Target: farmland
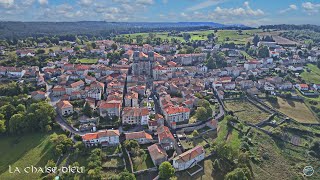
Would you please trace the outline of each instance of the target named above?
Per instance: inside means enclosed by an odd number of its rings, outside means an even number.
[[[308,108],[305,104],[304,102],[300,101],[288,100],[281,98],[278,97],[278,101],[275,103],[276,102],[272,102],[266,101],[266,103],[274,108],[287,115],[287,116],[296,120],[303,123],[316,123],[318,122],[316,118]]]
[[[227,109],[231,111],[233,111],[234,115],[238,117],[239,119],[252,123],[258,123],[267,118],[270,114],[256,107],[256,106],[245,100],[228,100],[223,102],[225,103]]]
[[[202,31],[198,31],[182,32],[180,34],[174,35],[170,35],[169,33],[165,32],[158,32],[153,34],[155,34],[155,38],[160,38],[161,40],[165,40],[170,41],[172,37],[182,42],[186,42],[185,41],[182,35],[184,33],[189,33],[191,37],[190,39],[191,41],[200,40],[208,40],[207,35],[213,33],[218,38],[218,42],[221,43],[225,42],[228,43],[233,42],[236,44],[245,44],[248,40],[248,38],[252,37],[255,33],[260,32],[262,31],[258,29],[253,29],[255,30],[245,30],[240,33],[238,31],[232,30],[219,30],[215,34],[213,30]],[[149,33],[137,33],[133,34],[125,34],[123,35],[124,37],[133,39],[135,41],[137,36],[141,35],[144,40],[146,40],[149,35]]]
[[[313,83],[320,84],[320,70],[317,66],[312,64],[308,64],[307,67],[310,71],[311,72],[305,71],[302,73],[301,74],[302,80],[303,78],[306,82],[310,83]]]

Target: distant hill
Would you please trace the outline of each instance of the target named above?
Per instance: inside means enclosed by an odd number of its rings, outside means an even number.
[[[115,22],[93,21],[82,21],[78,22],[0,22],[0,39],[10,38],[8,39],[16,38],[20,38],[32,36],[35,37],[47,36],[60,35],[72,34],[81,35],[85,35],[89,37],[95,36],[99,36],[106,37],[119,34],[132,33],[143,32],[168,31],[173,30],[182,31],[199,30],[203,29],[204,30],[217,28],[222,29],[242,29],[251,28],[241,25],[227,25],[211,22]]]
[[[316,25],[307,24],[301,25],[284,24],[281,24],[277,25],[265,25],[258,27],[261,29],[268,29],[285,30],[311,30],[316,32],[320,32],[320,26]]]

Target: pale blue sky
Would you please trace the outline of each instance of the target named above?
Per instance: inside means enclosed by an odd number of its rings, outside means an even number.
[[[228,24],[243,24],[253,26],[257,26],[263,24],[278,24],[282,23],[299,24],[315,24],[320,25],[320,0],[63,0],[0,0],[0,21],[80,21],[84,20],[93,21],[118,21],[133,22],[131,21],[154,22],[207,21]]]

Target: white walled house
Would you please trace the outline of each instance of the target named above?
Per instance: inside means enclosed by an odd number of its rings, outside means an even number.
[[[95,133],[88,133],[82,136],[83,142],[86,146],[87,147],[97,146],[100,144],[103,146],[112,146],[117,145],[120,143],[119,140],[120,134],[119,130],[102,130]]]
[[[152,142],[153,139],[152,136],[144,131],[139,131],[141,132],[135,132],[125,133],[125,136],[126,140],[135,140],[140,144],[146,144]]]
[[[130,107],[125,107],[122,112],[122,122],[123,124],[138,125],[148,125],[149,117],[149,112],[148,108]]]
[[[68,101],[67,101],[63,100],[65,101],[60,101],[56,104],[58,112],[62,115],[65,116],[72,114],[73,114],[73,108],[72,104]]]
[[[177,156],[173,159],[173,167],[178,171],[186,170],[187,169],[192,167],[205,158],[205,151],[203,147],[201,146],[197,146],[192,149],[185,152]]]

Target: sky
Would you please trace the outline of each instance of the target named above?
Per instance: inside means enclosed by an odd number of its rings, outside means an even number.
[[[320,25],[320,0],[0,0],[0,21],[50,21],[54,22],[65,21],[98,21],[121,22],[213,22],[225,24],[242,24],[255,27],[260,25],[269,24],[313,24]]]

